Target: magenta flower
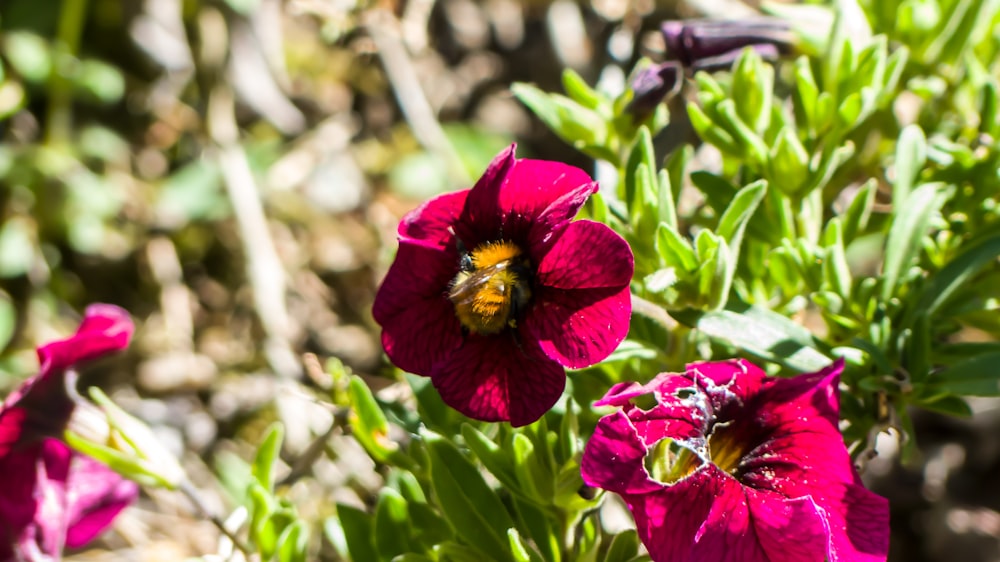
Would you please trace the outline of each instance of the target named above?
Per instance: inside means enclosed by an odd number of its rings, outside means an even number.
[[[115,306],[98,304],[89,307],[76,334],[67,339],[50,343],[38,349],[40,372],[7,397],[0,409],[0,473],[4,479],[0,492],[0,561],[25,561],[36,562],[58,560],[64,546],[77,547],[84,545],[105,529],[121,511],[137,497],[138,487],[94,460],[73,451],[59,439],[74,409],[74,402],[65,386],[67,372],[78,364],[126,348],[134,328],[126,312]]]
[[[620,494],[632,511],[640,537],[655,562],[869,562],[886,560],[889,534],[887,501],[864,488],[851,462],[838,429],[838,387],[842,360],[819,372],[788,379],[767,377],[759,368],[743,360],[689,365],[685,374],[662,373],[645,386],[627,382],[614,386],[598,404],[618,406],[622,409],[601,419],[583,454],[582,473],[585,483]],[[651,393],[656,405],[645,411],[630,402],[632,398]]]
[[[391,361],[405,371],[429,377],[445,402],[469,417],[487,421],[509,420],[515,427],[535,421],[555,403],[565,387],[565,367],[582,369],[606,358],[627,334],[631,309],[629,287],[633,271],[633,257],[626,242],[605,225],[587,220],[570,221],[597,187],[583,170],[557,162],[516,159],[514,145],[498,155],[472,189],[437,196],[405,216],[398,227],[399,251],[375,299],[373,315],[382,328],[382,343]]]

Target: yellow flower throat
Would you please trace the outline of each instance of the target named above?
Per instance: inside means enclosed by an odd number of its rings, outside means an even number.
[[[517,318],[527,305],[531,297],[530,279],[531,273],[530,262],[517,245],[506,241],[487,243],[479,246],[469,253],[462,255],[461,269],[452,282],[448,295],[453,304],[460,323],[472,333],[485,334],[495,334],[507,327],[516,327]]]

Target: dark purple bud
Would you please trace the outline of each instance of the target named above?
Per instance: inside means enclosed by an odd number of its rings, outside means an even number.
[[[628,109],[635,117],[637,121],[643,120],[653,112],[658,104],[664,100],[668,95],[678,90],[683,76],[683,68],[675,61],[667,61],[663,63],[651,65],[637,73],[630,84],[635,95]]]
[[[665,22],[660,26],[665,39],[668,55],[682,62],[684,66],[694,68],[704,66],[698,64],[707,58],[712,68],[717,69],[716,57],[731,56],[730,62],[735,59],[744,47],[751,46],[758,50],[760,46],[768,46],[768,52],[774,55],[767,57],[764,51],[758,51],[767,58],[776,58],[778,54],[790,52],[795,37],[789,27],[783,20],[771,18],[762,18],[748,21],[734,20],[690,20]]]

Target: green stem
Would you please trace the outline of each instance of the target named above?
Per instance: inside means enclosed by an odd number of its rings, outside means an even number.
[[[67,71],[70,65],[74,64],[87,14],[87,0],[63,0],[58,23],[57,33],[53,47],[53,67],[49,82],[49,95],[46,124],[46,140],[49,145],[65,143],[69,139],[72,127],[72,84]]]

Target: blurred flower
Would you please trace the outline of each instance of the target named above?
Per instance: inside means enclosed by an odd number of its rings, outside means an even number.
[[[605,225],[588,220],[570,221],[598,185],[583,170],[558,162],[516,159],[513,145],[497,156],[473,188],[438,196],[406,215],[398,227],[399,251],[375,299],[373,315],[383,329],[382,341],[389,358],[401,369],[430,378],[446,403],[470,417],[487,421],[509,420],[515,427],[535,421],[555,403],[565,387],[565,367],[582,368],[602,360],[613,351],[627,334],[631,310],[629,287],[633,271],[633,254],[625,241]]]
[[[761,18],[754,20],[699,20],[669,21],[662,24],[661,29],[665,39],[668,54],[693,71],[703,70],[710,71],[730,68],[745,47],[751,47],[766,60],[776,60],[780,54],[790,51],[794,37],[787,23],[777,18]]]
[[[631,89],[635,93],[628,110],[640,121],[649,116],[655,109],[657,105],[669,95],[678,91],[683,77],[683,69],[677,61],[668,61],[658,64],[652,64],[636,72],[631,82]]]
[[[0,410],[0,473],[5,479],[0,491],[0,560],[50,561],[59,559],[63,546],[76,547],[84,545],[105,529],[123,508],[132,502],[138,494],[137,486],[96,461],[73,451],[59,439],[76,406],[66,387],[67,375],[76,365],[126,348],[134,328],[126,312],[115,306],[98,304],[89,307],[76,334],[67,339],[50,343],[38,349],[40,371],[6,398]]]
[[[754,562],[886,561],[888,546],[888,502],[864,488],[852,464],[839,431],[838,385],[843,361],[815,373],[788,379],[768,377],[757,367],[743,360],[688,365],[685,374],[662,373],[645,386],[627,382],[614,386],[597,405],[617,406],[622,409],[601,419],[583,454],[582,472],[585,483],[621,494],[632,511],[641,538],[655,562],[690,562],[699,560]],[[656,403],[647,411],[631,403],[632,398],[651,393]]]

